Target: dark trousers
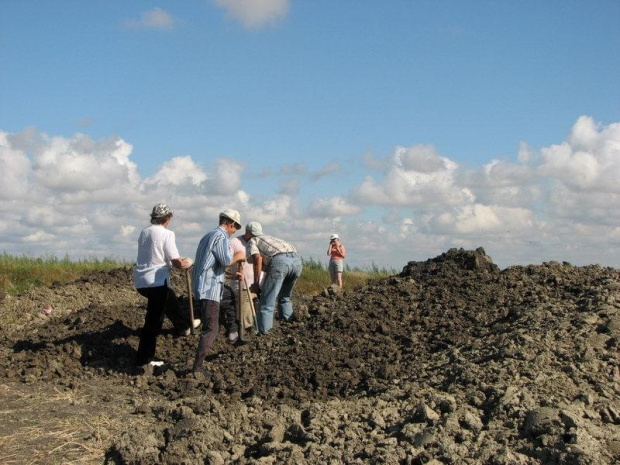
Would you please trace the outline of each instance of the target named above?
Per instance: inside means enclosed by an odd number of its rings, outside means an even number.
[[[140,294],[148,299],[144,325],[141,333],[136,360],[136,364],[143,365],[153,358],[155,354],[157,336],[160,332],[163,324],[164,316],[168,316],[175,328],[181,331],[189,327],[189,321],[184,316],[180,310],[179,302],[173,290],[166,285],[149,288],[142,288],[136,289]]]
[[[220,313],[227,333],[236,332],[238,331],[237,311],[237,300],[234,291],[231,286],[224,284],[222,296],[220,303]]]
[[[199,306],[202,322],[202,329],[199,343],[193,367],[193,371],[200,371],[203,367],[204,361],[214,342],[219,332],[220,320],[220,311],[222,312],[223,322],[228,333],[237,331],[236,304],[236,298],[230,286],[224,286],[221,302],[203,299],[199,300]]]
[[[202,329],[199,344],[197,348],[196,355],[193,367],[193,371],[200,371],[203,367],[204,360],[217,336],[219,331],[219,302],[211,300],[201,299],[199,302],[199,306],[202,322]]]

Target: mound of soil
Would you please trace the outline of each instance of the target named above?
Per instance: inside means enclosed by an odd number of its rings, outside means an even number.
[[[220,335],[207,362],[211,377],[189,373],[199,336],[179,337],[168,328],[159,339],[157,353],[167,364],[142,372],[132,365],[144,314],[144,300],[133,290],[130,269],[88,275],[78,282],[3,301],[2,305],[21,305],[31,318],[26,325],[4,328],[0,341],[0,379],[6,386],[53,387],[57,391],[86,394],[89,415],[105,412],[124,421],[101,436],[108,463],[150,464],[155,463],[457,463],[529,464],[548,463],[613,463],[620,458],[620,294],[617,270],[596,266],[578,267],[552,262],[537,266],[515,266],[500,270],[482,248],[472,251],[454,249],[424,262],[409,262],[400,274],[342,293],[332,287],[315,296],[295,296],[296,321],[290,323],[278,322],[269,336],[248,335],[244,346],[229,347]],[[39,313],[49,302],[54,302],[51,316]],[[177,274],[178,293],[182,293],[183,278]],[[38,415],[55,415],[40,408]]]

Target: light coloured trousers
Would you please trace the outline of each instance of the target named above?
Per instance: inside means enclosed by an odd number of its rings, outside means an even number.
[[[263,335],[273,328],[274,308],[277,300],[283,321],[291,321],[293,314],[293,308],[291,298],[293,288],[302,271],[303,265],[300,257],[295,253],[284,253],[278,254],[271,258],[261,290],[260,305],[260,310],[257,315],[258,325],[258,331]]]

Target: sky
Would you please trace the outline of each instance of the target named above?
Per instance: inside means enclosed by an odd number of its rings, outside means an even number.
[[[338,233],[347,250],[347,264],[355,268],[384,267],[398,271],[410,261],[425,261],[453,248],[484,249],[501,268],[554,261],[620,267],[620,2],[613,0],[490,1],[342,0],[198,0],[174,1],[66,0],[59,2],[4,0],[0,12],[0,251],[14,255],[135,260],[138,237],[155,203],[165,202],[174,210],[173,229],[181,256],[193,257],[201,236],[217,226],[219,211],[237,208],[244,224],[253,220],[262,222],[265,233],[287,239],[305,258],[327,263],[326,252],[330,234]]]

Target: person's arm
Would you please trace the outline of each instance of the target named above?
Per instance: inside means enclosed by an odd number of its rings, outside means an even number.
[[[260,292],[260,278],[262,270],[262,262],[263,260],[261,255],[258,253],[253,255],[252,254],[253,262],[253,266],[254,282],[250,285],[250,290],[258,295]]]
[[[228,266],[232,264],[233,256],[230,250],[229,244],[223,235],[216,238],[213,244],[212,251],[216,259],[220,264],[224,266]]]
[[[338,247],[338,251],[342,258],[344,259],[346,256],[346,251],[343,245],[341,244],[339,244]]]
[[[182,269],[186,269],[191,267],[191,263],[187,260],[181,257],[176,246],[175,235],[173,231],[169,231],[168,237],[164,240],[164,253],[173,267]],[[168,258],[170,257],[176,257],[174,258]]]
[[[245,260],[245,253],[244,251],[241,251],[234,253],[231,264],[234,264],[241,261]]]

